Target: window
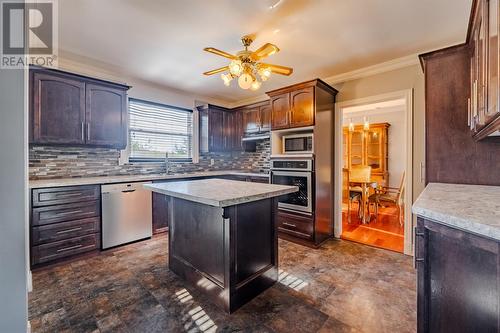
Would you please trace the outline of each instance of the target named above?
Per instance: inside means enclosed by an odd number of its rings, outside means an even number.
[[[134,99],[129,99],[129,110],[130,122],[129,127],[130,161],[152,161],[165,158],[165,153],[169,153],[169,158],[190,161],[192,157],[193,115],[192,110],[186,109],[145,101]]]

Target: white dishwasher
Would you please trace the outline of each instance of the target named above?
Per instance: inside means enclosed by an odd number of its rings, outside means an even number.
[[[135,183],[128,183],[105,185],[101,185],[102,207],[102,248],[105,249],[127,243],[151,237],[152,235],[152,195],[151,191],[145,190],[142,184],[147,184],[152,182],[139,182]]]

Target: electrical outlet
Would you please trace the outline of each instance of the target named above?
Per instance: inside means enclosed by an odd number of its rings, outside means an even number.
[[[214,164],[214,159],[210,159],[210,166],[213,166]]]

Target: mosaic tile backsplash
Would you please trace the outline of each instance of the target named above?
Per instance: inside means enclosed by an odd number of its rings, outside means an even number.
[[[119,164],[120,151],[115,149],[101,148],[74,147],[38,146],[31,146],[29,150],[29,178],[33,180],[62,178],[108,176],[144,174],[156,174],[165,172],[165,164],[161,162]],[[257,143],[256,152],[208,153],[203,153],[198,164],[170,162],[170,172],[178,173],[214,170],[247,170],[255,172],[269,172],[270,140],[264,140]],[[214,165],[210,165],[210,159],[214,159]]]

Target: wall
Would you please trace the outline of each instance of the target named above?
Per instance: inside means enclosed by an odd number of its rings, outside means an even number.
[[[122,165],[119,164],[120,153],[117,149],[72,147],[35,146],[30,148],[29,155],[29,171],[30,179],[40,179],[121,175],[136,174],[154,174],[166,172],[164,162],[154,163],[130,163]],[[199,163],[170,163],[170,173],[214,170],[247,170],[257,172],[269,172],[270,139],[257,143],[256,152],[208,153],[201,153]],[[214,165],[210,165],[210,159],[214,159]]]
[[[425,160],[425,110],[424,76],[420,66],[416,64],[411,66],[395,70],[334,85],[339,91],[336,102],[341,102],[408,89],[413,89],[413,194],[413,200],[414,202],[425,186],[425,183],[421,174],[421,165]]]
[[[18,333],[27,331],[27,281],[26,246],[27,176],[26,170],[27,160],[27,132],[24,99],[25,83],[23,70],[5,69],[0,69],[0,153],[1,158],[0,177],[1,185],[0,196],[0,332]]]
[[[397,188],[400,184],[402,175],[405,169],[406,157],[406,148],[405,144],[406,136],[406,124],[404,111],[402,110],[398,112],[377,113],[376,115],[370,115],[369,111],[365,114],[369,117],[370,124],[381,123],[389,123],[390,125],[388,132],[388,162],[389,182],[388,186]],[[351,116],[347,114],[344,114],[344,126],[349,123],[350,118],[355,125],[359,125],[363,124],[363,116]]]

